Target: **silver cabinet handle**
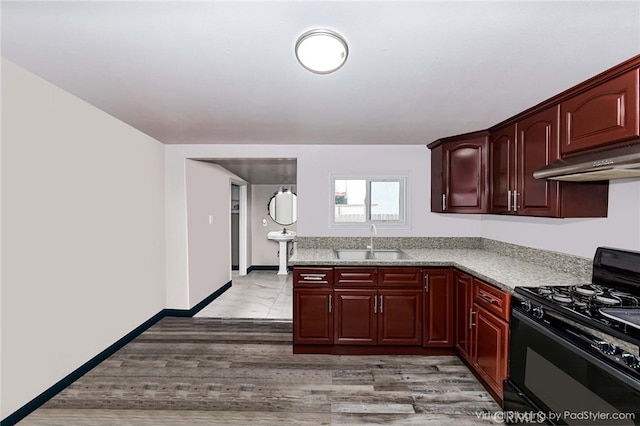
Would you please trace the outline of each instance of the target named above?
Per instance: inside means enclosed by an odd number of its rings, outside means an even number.
[[[332,311],[332,296],[333,295],[329,294],[329,301],[328,303],[329,313],[333,312]]]
[[[374,296],[374,313],[377,314],[377,296]]]
[[[323,280],[324,276],[322,275],[303,275],[303,280],[310,281],[319,281]]]
[[[508,211],[511,211],[512,193],[512,192],[510,189],[508,192]]]
[[[427,274],[425,274],[425,292],[429,292],[429,275]]]
[[[385,296],[381,295],[380,296],[380,313],[383,313],[383,297]]]
[[[491,298],[483,294],[478,294],[478,297],[483,300],[491,304],[493,304],[497,303],[496,299]]]
[[[442,209],[443,211],[446,210],[446,194],[442,194]]]
[[[469,329],[472,329],[475,324],[473,321],[473,315],[477,313],[472,310],[474,309],[470,309],[469,324]]]
[[[518,211],[518,201],[517,203],[518,196],[518,192],[514,190],[513,193],[513,211],[516,212]]]

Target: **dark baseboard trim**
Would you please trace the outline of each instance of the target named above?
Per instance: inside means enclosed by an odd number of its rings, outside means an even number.
[[[232,265],[231,268],[232,271],[238,271],[239,269],[239,265]]]
[[[247,273],[260,270],[261,271],[278,271],[279,267],[278,266],[268,265],[253,265],[248,268],[247,269]]]
[[[67,387],[134,339],[163,318],[168,316],[183,317],[192,317],[202,309],[226,291],[233,285],[231,280],[190,309],[163,309],[94,357],[46,390],[25,405],[8,416],[0,422],[0,426],[11,426],[16,424]]]

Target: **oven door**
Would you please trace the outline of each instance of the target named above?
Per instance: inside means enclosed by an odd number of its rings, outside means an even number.
[[[602,425],[607,424],[640,424],[640,382],[612,366],[603,360],[579,347],[561,334],[563,330],[554,330],[524,315],[516,310],[512,310],[509,369],[509,380],[537,407],[542,411],[549,421],[556,424]]]

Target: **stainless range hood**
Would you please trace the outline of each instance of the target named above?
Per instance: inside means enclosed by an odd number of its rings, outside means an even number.
[[[627,178],[640,177],[640,140],[624,146],[575,156],[557,160],[532,174],[535,179],[547,179],[565,181],[596,181]]]

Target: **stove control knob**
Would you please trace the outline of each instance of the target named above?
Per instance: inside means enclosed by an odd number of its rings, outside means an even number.
[[[622,359],[626,365],[632,368],[636,369],[640,369],[640,357],[636,357],[636,356],[630,353],[623,353],[622,355]]]
[[[521,301],[520,304],[521,308],[526,312],[529,312],[531,309],[532,308],[531,303],[529,300],[523,300],[525,301]]]
[[[534,306],[532,310],[532,314],[535,318],[539,319],[543,318],[544,314],[544,312],[541,306]]]
[[[598,349],[603,353],[609,355],[613,355],[617,352],[618,348],[614,345],[606,341],[598,341],[597,344]]]

